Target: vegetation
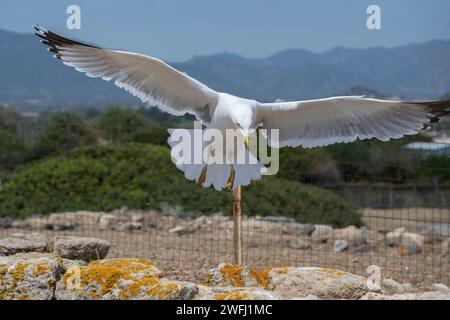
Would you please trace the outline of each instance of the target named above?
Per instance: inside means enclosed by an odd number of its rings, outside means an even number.
[[[109,210],[124,206],[131,208],[147,208],[158,209],[165,203],[180,207],[187,212],[192,211],[210,213],[230,210],[231,192],[217,192],[210,189],[203,189],[186,180],[171,162],[169,148],[145,144],[132,143],[120,145],[91,146],[78,149],[63,155],[36,162],[13,174],[4,184],[0,192],[0,215],[23,217],[35,213],[48,213],[83,209],[90,210]],[[330,192],[295,182],[272,178],[267,178],[250,186],[246,190],[243,204],[247,215],[281,215],[294,217],[298,221],[324,223],[340,226],[348,224],[360,224],[359,216],[341,200]]]
[[[139,109],[111,107],[103,111],[88,109],[84,113],[58,112],[42,114],[36,119],[28,120],[12,110],[0,107],[0,216],[24,217],[31,214],[70,210],[109,210],[119,207],[159,209],[163,204],[180,207],[186,212],[192,211],[213,212],[230,210],[231,193],[201,189],[192,182],[187,181],[171,162],[167,145],[168,127],[189,126],[189,117],[181,118],[181,122],[175,122],[173,118],[152,109]],[[450,159],[447,155],[420,156],[405,149],[404,144],[414,141],[431,141],[427,136],[418,135],[388,142],[368,141],[334,145],[317,149],[285,148],[280,151],[280,171],[276,177],[266,177],[246,188],[244,199],[245,213],[252,215],[286,215],[302,221],[340,225],[361,223],[353,210],[331,193],[310,185],[323,185],[341,183],[450,183]]]

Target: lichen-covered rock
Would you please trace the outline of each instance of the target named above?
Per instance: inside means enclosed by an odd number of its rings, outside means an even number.
[[[57,281],[61,278],[61,273],[63,272],[62,259],[55,254],[47,253],[20,253],[5,257],[0,257],[0,300],[10,300],[14,299],[21,300],[48,300],[54,298],[54,292]]]
[[[368,290],[366,278],[356,275],[338,270],[321,268],[307,267],[299,268],[289,267],[287,268],[272,268],[269,273],[269,283],[265,288],[272,290],[284,299],[291,297],[304,297],[308,295],[313,295],[323,299],[357,299],[364,295]]]
[[[45,252],[47,249],[49,244],[46,238],[42,235],[38,233],[30,233],[26,234],[20,233],[15,233],[5,238],[0,240],[0,256],[11,255],[16,253],[25,252]]]
[[[80,260],[88,262],[93,260],[97,260],[102,259],[106,256],[111,246],[108,241],[95,238],[81,237],[65,236],[63,237],[55,237],[53,243],[53,251],[62,257],[67,259],[76,260]]]
[[[284,299],[303,298],[309,295],[313,295],[325,299],[357,299],[368,292],[367,281],[364,277],[341,271],[332,269],[283,267],[260,270],[251,269],[245,266],[221,264],[218,268],[211,269],[208,278],[208,284],[212,286],[221,286],[226,287],[230,286],[243,287],[261,287],[274,293]]]
[[[249,288],[227,287],[211,287],[202,285],[198,285],[199,291],[193,300],[280,300],[280,297],[276,294],[270,291],[260,288]]]
[[[242,265],[238,265],[228,264],[222,263],[216,268],[209,270],[208,279],[207,283],[212,286],[224,286],[245,287],[249,287],[260,286],[264,287],[268,284],[269,280],[268,275],[269,269],[260,271]]]
[[[56,298],[63,300],[71,299],[95,300],[99,299],[110,300],[119,300],[137,299],[150,300],[173,299],[191,299],[198,293],[198,287],[190,283],[169,280],[161,278],[162,272],[152,264],[146,260],[140,259],[109,259],[107,260],[95,261],[86,266],[67,270],[62,279],[58,284],[56,290]]]

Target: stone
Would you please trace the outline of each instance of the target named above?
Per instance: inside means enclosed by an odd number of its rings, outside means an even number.
[[[342,252],[348,249],[349,245],[348,241],[346,240],[335,240],[333,246],[333,251],[336,252]]]
[[[450,224],[442,223],[428,223],[430,224],[425,224],[421,226],[418,230],[418,233],[424,236],[425,238],[425,242],[428,243],[432,243],[437,241],[441,241],[442,239],[450,237]]]
[[[299,250],[306,250],[311,248],[311,240],[308,238],[299,236],[299,237],[290,238],[288,244],[290,248],[296,249]]]
[[[198,293],[193,300],[280,300],[280,297],[274,293],[264,289],[258,288],[249,288],[227,287],[214,287],[199,285],[199,289]]]
[[[314,225],[315,229],[314,232],[312,232],[311,236],[313,240],[321,242],[327,242],[333,235],[333,229],[331,226],[325,225]]]
[[[385,238],[386,244],[387,245],[392,247],[399,246],[401,242],[402,234],[407,231],[406,230],[404,227],[399,227],[401,228],[398,228],[393,231],[387,233]]]
[[[403,284],[396,281],[392,279],[386,278],[388,279],[383,279],[382,284],[382,289],[385,294],[389,294],[389,295],[401,293],[405,293],[414,291],[413,286],[409,283],[405,283]]]
[[[6,238],[0,240],[0,256],[9,255],[22,252],[45,252],[47,249],[49,244],[46,238],[42,235],[38,233],[30,233],[26,234],[20,233],[15,233],[10,235]]]
[[[333,238],[337,240],[345,240],[349,243],[353,245],[361,245],[367,243],[367,240],[369,236],[369,230],[365,228],[358,228],[352,225],[345,228],[339,229],[335,229],[333,233]]]
[[[398,255],[402,256],[416,254],[421,252],[423,248],[424,244],[424,236],[417,234],[405,232],[401,236],[401,240],[400,245],[398,249]]]
[[[53,252],[58,254],[63,258],[74,260],[80,260],[88,262],[94,260],[103,259],[107,254],[111,246],[108,241],[95,238],[67,236],[61,237],[55,237],[53,243]]]
[[[257,270],[241,265],[236,265],[220,264],[217,268],[211,269],[208,276],[208,283],[210,286],[223,287],[259,287],[272,292],[283,299],[302,298],[312,295],[322,299],[358,299],[368,292],[367,281],[364,277],[341,271],[332,269],[316,268],[305,268],[285,267]]]
[[[315,226],[312,224],[291,223],[290,223],[287,225],[283,226],[282,231],[284,234],[295,235],[304,235],[311,236],[315,229]]]
[[[407,293],[388,295],[378,293],[370,292],[364,295],[360,300],[450,300],[450,293],[445,293],[441,291],[429,291],[427,292],[411,293]]]
[[[161,278],[162,272],[147,260],[141,259],[109,259],[107,260],[95,261],[86,266],[83,266],[78,269],[68,270],[57,285],[55,293],[56,298],[60,300],[71,300],[75,299],[88,300],[152,300],[175,299],[193,299],[197,294],[199,290],[198,286],[192,283],[178,281]]]
[[[123,225],[129,222],[129,221],[128,217],[124,215],[120,215],[116,213],[106,213],[108,214],[104,214],[99,218],[98,225],[99,229],[102,230],[123,230]]]
[[[313,295],[321,299],[357,299],[368,292],[368,288],[366,278],[360,276],[334,269],[316,268],[313,267],[309,268],[305,267],[301,268],[290,267],[286,268],[272,268],[269,274],[269,284],[265,289],[272,290],[284,299],[289,299],[289,297],[304,297],[309,295]]]
[[[57,282],[61,277],[63,270],[61,258],[54,254],[48,253],[20,253],[5,257],[0,257],[0,300],[49,300],[54,298],[54,292]]]
[[[11,227],[13,223],[13,219],[9,218],[1,218],[0,216],[0,229],[6,229]]]

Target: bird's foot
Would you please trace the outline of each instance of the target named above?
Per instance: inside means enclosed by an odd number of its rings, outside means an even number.
[[[231,165],[231,169],[230,174],[227,181],[226,188],[229,191],[231,191],[233,188],[235,177],[235,172],[234,167],[235,166]]]
[[[207,167],[207,165],[205,165],[202,170],[196,182],[198,185],[202,186],[206,179]]]

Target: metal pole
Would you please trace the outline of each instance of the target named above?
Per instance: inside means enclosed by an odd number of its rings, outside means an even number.
[[[241,197],[241,187],[239,184],[233,191],[233,211],[234,233],[234,244],[235,264],[242,265],[242,220]]]

